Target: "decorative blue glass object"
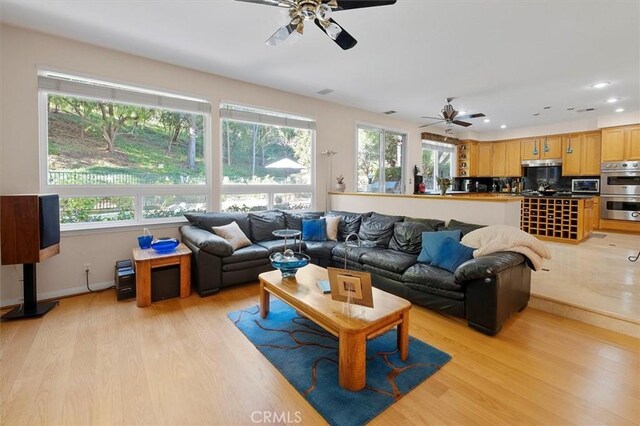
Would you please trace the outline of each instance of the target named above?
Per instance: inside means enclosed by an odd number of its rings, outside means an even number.
[[[179,241],[174,238],[160,238],[155,240],[151,244],[151,248],[157,252],[162,254],[172,252],[179,245]]]
[[[273,267],[280,270],[283,278],[287,278],[294,277],[298,269],[308,265],[310,261],[310,257],[307,255],[299,253],[295,253],[290,249],[282,253],[278,252],[274,253],[270,256],[271,263]]]

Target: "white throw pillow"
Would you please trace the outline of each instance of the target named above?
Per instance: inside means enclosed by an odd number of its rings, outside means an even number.
[[[327,239],[333,241],[337,241],[338,229],[341,218],[340,216],[326,216],[322,218],[326,219],[326,233]]]
[[[251,245],[251,242],[243,232],[235,221],[227,225],[215,227],[216,226],[212,227],[214,233],[219,236],[223,238],[230,243],[234,250]]]

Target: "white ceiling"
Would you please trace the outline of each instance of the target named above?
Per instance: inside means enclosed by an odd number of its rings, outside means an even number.
[[[640,111],[640,1],[542,1],[520,0],[492,1],[454,1],[398,0],[396,5],[339,12],[333,17],[360,42],[351,50],[343,51],[313,25],[307,25],[304,37],[295,44],[275,47],[265,46],[264,41],[282,24],[283,16],[280,8],[230,0],[202,1],[31,1],[0,0],[0,19],[5,22],[216,74],[376,112],[397,110],[396,116],[419,125],[428,123],[420,116],[437,114],[448,96],[458,97],[453,103],[458,110],[486,113],[491,123],[476,118],[469,129],[479,133],[494,132],[504,123],[511,129],[570,121],[612,114],[616,108],[623,107],[628,111]],[[600,90],[591,88],[590,83],[610,80],[611,86]],[[322,97],[315,92],[327,88],[334,89],[333,93]],[[614,105],[603,102],[610,97],[620,97],[622,101]],[[595,112],[566,111],[570,106],[576,109],[597,108]]]

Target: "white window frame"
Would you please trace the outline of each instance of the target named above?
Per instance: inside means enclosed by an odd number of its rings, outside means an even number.
[[[239,103],[222,101],[220,105],[219,124],[219,167],[220,195],[217,200],[216,210],[221,212],[222,204],[221,200],[223,195],[248,194],[267,194],[267,209],[274,209],[274,194],[285,193],[311,193],[311,210],[316,209],[316,169],[317,163],[315,154],[316,140],[316,122],[314,118],[304,117],[298,114],[278,111],[262,107],[250,106]],[[254,124],[265,124],[284,127],[300,128],[311,131],[311,168],[309,184],[256,184],[252,185],[230,184],[224,184],[224,151],[223,137],[224,131],[223,120],[229,120]],[[250,112],[234,110],[231,114],[223,111],[225,106],[234,106],[242,108],[249,108],[260,112]]]
[[[455,176],[455,171],[457,168],[456,148],[455,144],[451,144],[444,142],[440,142],[428,140],[422,140],[421,151],[421,159],[420,163],[423,167],[422,160],[422,153],[425,148],[428,149],[441,151],[445,151],[449,152],[451,156],[450,163],[450,174],[449,179],[453,180]],[[433,187],[435,191],[438,187],[436,177],[439,177],[439,162],[435,161],[435,156],[434,159],[434,175],[432,179]]]
[[[211,166],[211,112],[205,110],[207,101],[197,98],[117,83],[102,79],[85,78],[81,76],[44,71],[39,71],[38,104],[40,155],[40,183],[41,193],[56,193],[62,198],[118,196],[117,197],[134,197],[134,219],[128,220],[61,224],[62,231],[127,227],[146,225],[186,222],[185,217],[176,217],[143,219],[143,197],[148,196],[179,195],[205,195],[207,210],[210,211],[213,203],[212,197]],[[203,152],[205,164],[205,185],[49,185],[48,178],[48,95],[57,95],[96,100],[183,112],[179,107],[194,101],[202,103],[203,110],[199,111],[193,109],[187,110],[204,116]],[[100,87],[87,87],[95,92],[95,96],[71,93],[63,87],[51,88],[56,76],[71,77],[76,76],[80,81],[99,82],[113,94],[124,94],[124,99],[120,100],[112,96],[98,96],[107,93]],[[154,99],[169,106],[151,105],[147,102]],[[136,96],[142,101],[138,103],[129,101]],[[80,83],[72,82],[69,88],[73,89]],[[53,76],[50,81],[45,78],[49,75]]]
[[[399,134],[403,136],[401,169],[402,171],[400,194],[405,194],[405,182],[407,175],[407,146],[409,138],[409,132],[403,130],[395,129],[377,125],[365,123],[356,123],[355,130],[355,140],[354,151],[355,155],[354,172],[354,179],[353,186],[356,192],[360,192],[358,189],[358,174],[359,130],[361,129],[378,131],[382,132],[382,140],[379,149],[379,158],[380,164],[379,173],[380,191],[371,193],[375,194],[384,194],[386,182],[385,175],[384,159],[386,135],[387,132],[392,133]]]

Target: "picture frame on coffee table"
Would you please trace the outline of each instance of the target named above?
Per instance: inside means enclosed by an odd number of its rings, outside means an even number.
[[[369,272],[355,271],[338,268],[329,267],[327,268],[331,290],[331,294],[332,300],[350,303],[373,308],[373,298],[372,291],[371,276]]]

